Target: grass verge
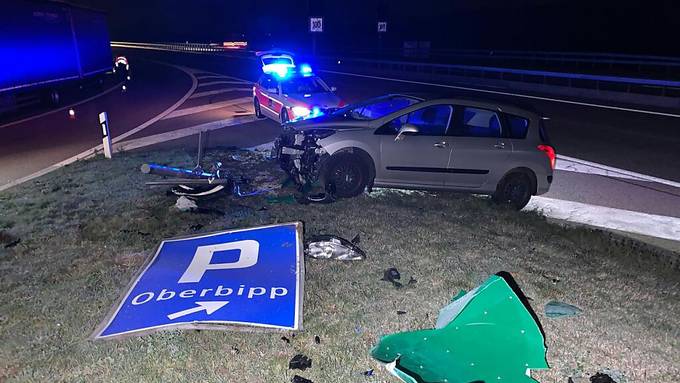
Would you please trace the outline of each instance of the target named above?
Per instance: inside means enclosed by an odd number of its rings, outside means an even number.
[[[207,205],[226,214],[183,213],[173,208],[175,200],[161,189],[149,190],[143,182],[152,178],[139,173],[139,164],[150,161],[190,167],[194,153],[176,152],[125,153],[110,161],[98,159],[77,163],[0,194],[0,374],[0,381],[108,381],[288,382],[296,373],[316,382],[395,382],[369,355],[369,350],[382,334],[433,327],[439,310],[461,289],[471,289],[501,269],[512,273],[540,318],[546,334],[550,370],[534,373],[542,382],[565,382],[568,377],[586,377],[603,370],[616,371],[624,382],[676,382],[680,380],[680,273],[647,249],[630,242],[615,242],[602,232],[552,225],[539,215],[495,208],[484,199],[443,193],[407,193],[385,190],[326,205],[268,204],[264,196],[245,198],[221,198]],[[368,259],[358,263],[306,260],[304,332],[294,334],[203,331],[170,331],[119,341],[95,342],[87,339],[158,242],[166,237],[298,220],[304,221],[306,234],[336,234],[352,239],[358,232]],[[205,160],[238,154],[243,161],[224,161],[238,172],[256,176],[260,184],[283,179],[276,166],[249,152],[212,150]],[[549,319],[543,313],[543,305],[553,299],[577,305],[585,311],[580,317]],[[407,281],[413,276],[418,283],[398,289],[380,279],[388,267],[397,267]],[[289,359],[299,352],[313,358],[313,368],[304,372],[287,370]],[[363,377],[363,371],[376,368],[374,377]],[[291,339],[290,344],[281,340],[282,334]],[[292,191],[283,189],[275,192],[284,195]]]

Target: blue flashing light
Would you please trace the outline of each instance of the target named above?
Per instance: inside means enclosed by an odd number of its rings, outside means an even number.
[[[312,69],[310,65],[306,64],[302,64],[300,67],[300,72],[303,74],[310,74],[312,73]]]
[[[267,74],[274,74],[282,78],[286,77],[288,74],[289,64],[275,63],[271,63],[273,64],[268,64],[263,66],[263,72]]]

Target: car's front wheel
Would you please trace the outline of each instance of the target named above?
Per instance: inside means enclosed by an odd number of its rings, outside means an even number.
[[[255,116],[258,118],[263,118],[264,116],[262,113],[260,103],[257,97],[255,97],[254,100],[253,105],[254,103],[254,108]]]
[[[289,118],[287,110],[284,108],[283,107],[280,113],[280,120],[281,124],[284,124],[288,122],[289,120]]]
[[[514,173],[504,177],[498,185],[495,192],[492,196],[493,201],[498,204],[508,205],[517,210],[520,210],[527,205],[532,195],[532,183],[530,178],[526,174],[520,173]]]
[[[365,165],[359,157],[348,153],[337,154],[330,158],[326,167],[324,180],[327,191],[340,198],[346,198],[358,196],[364,191],[368,182],[368,173]]]

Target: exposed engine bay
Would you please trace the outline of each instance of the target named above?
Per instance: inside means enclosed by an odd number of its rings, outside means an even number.
[[[289,127],[284,127],[284,131],[279,138],[275,140],[272,157],[278,159],[281,167],[299,187],[302,190],[310,190],[316,187],[326,187],[322,174],[325,162],[330,158],[329,154],[316,142],[320,139],[327,137],[334,132],[327,130],[314,130],[302,132]]]

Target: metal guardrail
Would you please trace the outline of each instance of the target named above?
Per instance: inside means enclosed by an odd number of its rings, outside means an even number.
[[[361,58],[318,56],[317,60],[325,63],[329,68],[333,65],[336,69],[338,62],[342,63],[343,67],[354,66],[365,68],[370,70],[450,76],[476,77],[492,80],[512,81],[575,88],[591,89],[673,97],[680,97],[680,81],[652,79],[621,76],[600,75],[551,71],[507,68],[491,66],[483,66],[388,60],[366,59]],[[255,59],[253,51],[232,49],[213,44],[191,43],[156,43],[112,42],[112,47],[116,47],[209,54],[222,53],[249,59]],[[577,56],[586,54],[575,53],[571,54],[561,54]],[[629,55],[614,55],[623,58],[629,58]]]

